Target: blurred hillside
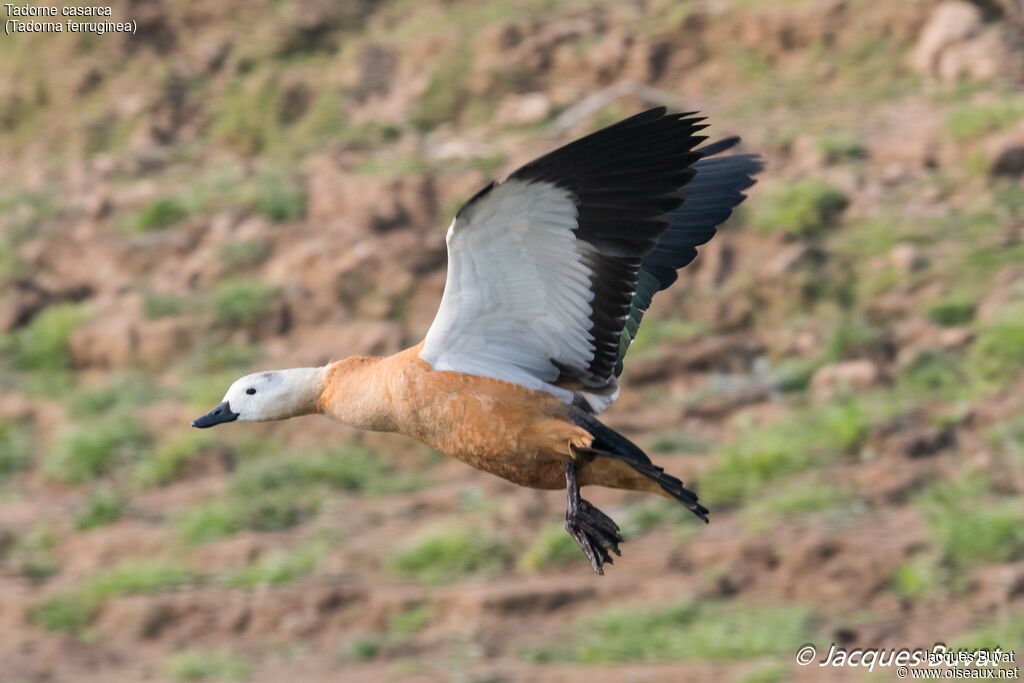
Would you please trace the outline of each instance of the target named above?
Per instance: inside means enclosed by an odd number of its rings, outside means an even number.
[[[529,681],[824,680],[792,659],[802,642],[877,647],[1024,645],[1024,13],[1013,1],[755,0],[512,0],[167,2],[115,3],[115,20],[137,19],[138,35],[0,35],[0,658],[3,681]],[[655,305],[627,359],[623,395],[605,417],[698,491],[713,513],[707,528],[667,502],[613,491],[585,492],[628,533],[621,560],[598,578],[562,528],[563,494],[522,490],[390,435],[356,434],[321,418],[195,432],[188,421],[217,402],[232,379],[252,369],[319,364],[351,354],[389,353],[419,341],[431,321],[444,284],[444,230],[456,208],[481,185],[561,142],[649,106],[626,96],[565,127],[559,117],[587,96],[622,81],[654,86],[710,117],[712,136],[738,133],[769,165],[745,206]],[[858,670],[836,670],[828,680],[863,680]]]

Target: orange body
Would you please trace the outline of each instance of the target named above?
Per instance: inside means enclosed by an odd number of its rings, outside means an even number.
[[[352,357],[328,366],[325,387],[318,406],[319,412],[361,429],[397,432],[416,439],[449,456],[523,486],[545,489],[565,488],[564,464],[574,459],[570,446],[587,447],[592,443],[591,435],[568,418],[568,406],[549,394],[491,378],[446,371],[436,371],[418,356],[421,344],[385,358]],[[579,465],[580,483],[662,493],[660,488],[619,460],[600,457]]]

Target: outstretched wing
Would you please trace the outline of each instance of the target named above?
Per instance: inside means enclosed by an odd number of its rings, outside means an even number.
[[[447,234],[449,266],[443,300],[419,355],[437,370],[449,370],[497,378],[557,394],[569,401],[577,390],[599,395],[613,392],[622,334],[631,307],[644,256],[652,251],[670,224],[669,215],[682,204],[681,188],[694,176],[690,166],[701,157],[692,149],[706,138],[697,134],[704,126],[690,114],[670,114],[660,108],[641,113],[547,154],[513,172],[506,181],[484,188],[460,209]]]

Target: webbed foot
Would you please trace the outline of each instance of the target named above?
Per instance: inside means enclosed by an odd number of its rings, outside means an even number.
[[[566,466],[566,474],[568,501],[565,528],[587,556],[595,572],[603,576],[603,564],[613,564],[611,553],[621,556],[618,544],[624,540],[619,532],[619,528],[613,520],[586,500],[581,498],[574,464],[569,462]]]

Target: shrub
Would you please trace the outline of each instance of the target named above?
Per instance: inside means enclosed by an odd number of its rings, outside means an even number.
[[[445,583],[462,576],[499,570],[508,564],[509,556],[507,548],[499,541],[477,531],[463,528],[454,528],[434,532],[417,538],[393,555],[390,562],[392,569],[402,576],[430,583]]]
[[[108,488],[99,488],[91,493],[83,507],[76,516],[75,527],[79,530],[86,530],[114,523],[120,518],[124,507],[124,500]]]
[[[189,216],[189,212],[181,200],[173,197],[164,197],[153,200],[140,210],[132,222],[131,227],[135,232],[145,232],[156,229],[161,229],[169,227],[184,220]]]
[[[260,265],[268,258],[273,249],[273,243],[267,239],[258,238],[225,244],[221,247],[220,258],[225,269],[231,272],[243,271]]]
[[[831,227],[848,204],[848,199],[842,191],[821,181],[815,180],[806,180],[776,190],[761,198],[760,207],[754,215],[754,225],[766,232],[782,232],[795,237],[808,238],[819,236]]]
[[[46,473],[53,478],[66,483],[80,483],[106,474],[119,459],[139,456],[148,444],[149,436],[140,423],[131,415],[113,415],[88,425],[78,425],[60,439],[55,450],[47,459],[44,465]]]
[[[71,364],[68,343],[71,333],[85,321],[85,312],[80,304],[56,304],[45,309],[37,315],[24,327],[14,332],[3,345],[11,352],[15,367],[25,370],[58,370],[65,369]]]
[[[147,292],[144,296],[143,301],[143,313],[146,318],[150,320],[154,320],[180,314],[186,310],[186,302],[182,297],[174,295],[151,292]]]
[[[279,295],[278,287],[253,280],[243,279],[233,279],[219,283],[212,293],[212,302],[214,317],[218,323],[228,326],[251,326],[268,313],[273,302]]]
[[[189,462],[216,441],[212,435],[202,434],[188,434],[161,444],[153,451],[145,456],[136,466],[134,473],[134,479],[137,484],[145,488],[166,485],[177,479]]]
[[[289,583],[309,575],[313,571],[325,552],[323,544],[311,544],[293,551],[278,551],[261,558],[255,562],[230,574],[226,579],[226,583],[231,587],[249,590],[266,586],[276,586]]]
[[[433,608],[428,604],[425,603],[409,607],[394,615],[388,621],[388,634],[401,638],[407,638],[421,631],[427,627],[433,617]]]
[[[989,325],[981,329],[968,355],[968,367],[975,376],[984,382],[1001,383],[1013,376],[1024,364],[1024,324],[1006,321]]]
[[[1015,99],[990,104],[968,105],[959,108],[951,112],[947,119],[947,126],[955,139],[962,141],[967,141],[988,133],[997,131],[1013,125],[1024,117],[1024,100]]]
[[[927,316],[934,323],[941,326],[956,326],[968,324],[973,320],[975,313],[975,306],[973,302],[953,298],[933,303],[927,308]]]
[[[1024,558],[1024,515],[1017,500],[991,501],[990,483],[983,477],[976,475],[954,482],[942,482],[933,486],[918,497],[917,502],[924,510],[932,537],[942,554],[943,560],[953,568],[961,568],[984,562],[1004,562]]]
[[[19,472],[27,468],[30,464],[32,440],[27,429],[0,420],[0,484]]]
[[[259,189],[252,204],[255,211],[272,221],[279,223],[299,220],[305,216],[306,210],[307,196],[298,179],[288,179],[277,176],[272,175],[262,178],[259,184]]]

